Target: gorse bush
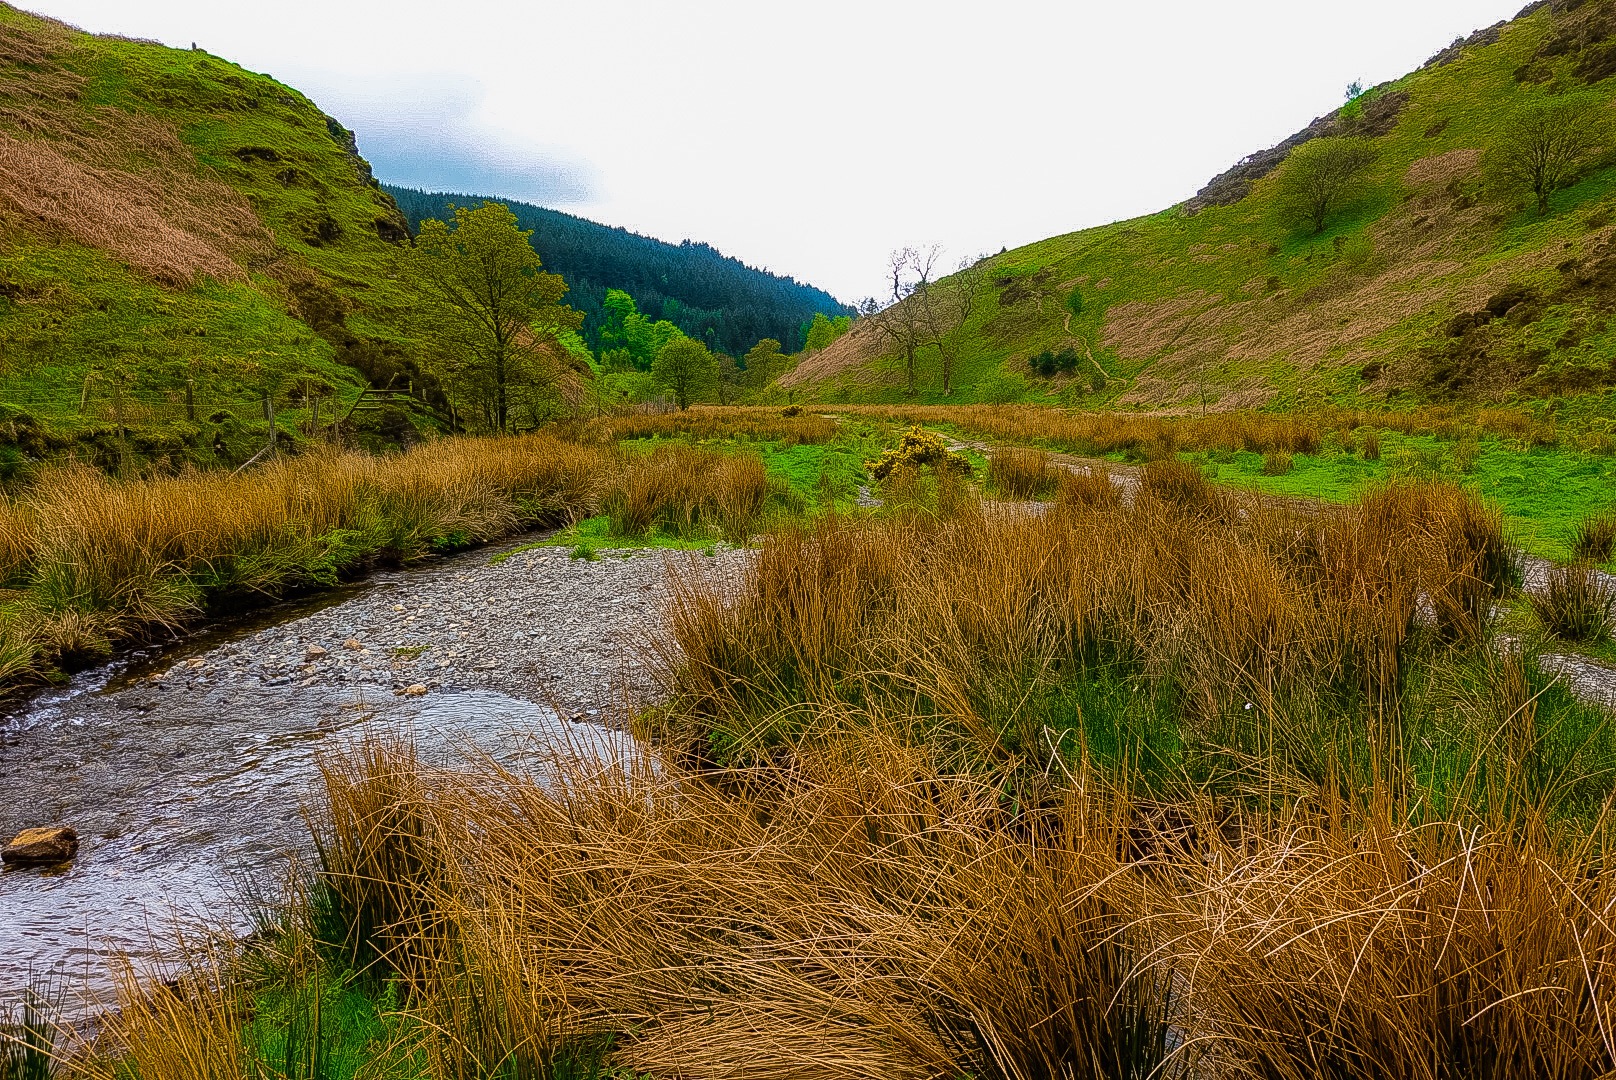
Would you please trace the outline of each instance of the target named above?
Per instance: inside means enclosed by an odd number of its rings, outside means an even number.
[[[972,470],[969,460],[950,451],[943,437],[914,425],[903,435],[897,447],[885,451],[879,459],[865,463],[874,480],[885,481],[895,473],[929,467],[938,474],[947,473],[969,475]]]

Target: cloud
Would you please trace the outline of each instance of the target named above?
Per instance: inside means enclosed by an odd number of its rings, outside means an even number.
[[[378,180],[426,190],[502,196],[551,207],[567,207],[595,201],[600,191],[599,172],[589,160],[569,149],[516,140],[481,121],[478,114],[487,94],[476,79],[452,75],[356,79],[327,72],[303,72],[294,80],[328,113],[355,131],[360,152],[371,164]]]

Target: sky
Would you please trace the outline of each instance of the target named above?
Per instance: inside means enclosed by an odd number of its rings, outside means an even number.
[[[816,284],[849,302],[879,291],[886,254],[896,247],[942,245],[949,261],[1170,207],[1248,153],[1270,146],[1339,105],[1350,81],[1372,85],[1404,74],[1456,38],[1514,14],[1526,0],[1193,0],[956,3],[951,0],[601,0],[480,2],[332,0],[13,0],[86,29],[199,47],[295,86],[356,132],[361,150],[385,182],[531,201],[672,241],[701,239],[746,262]]]

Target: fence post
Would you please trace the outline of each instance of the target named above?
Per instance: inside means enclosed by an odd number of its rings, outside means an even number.
[[[186,381],[185,401],[187,420],[192,423],[196,421],[194,391],[194,379],[189,377]]]
[[[275,416],[271,394],[265,393],[263,401],[264,414],[268,425],[268,431],[267,448],[272,455],[276,452],[277,444],[277,435],[275,421]]]

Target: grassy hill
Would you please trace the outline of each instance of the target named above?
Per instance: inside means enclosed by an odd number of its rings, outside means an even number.
[[[1247,159],[1190,201],[1155,215],[1043,240],[989,259],[985,297],[953,341],[959,358],[954,396],[943,398],[937,350],[924,351],[919,397],[932,401],[1054,400],[1092,407],[1112,405],[1186,409],[1504,400],[1603,392],[1616,381],[1616,156],[1599,157],[1538,216],[1534,199],[1487,184],[1482,156],[1522,107],[1566,95],[1596,95],[1609,106],[1616,84],[1616,2],[1554,0],[1447,49],[1416,73],[1380,87],[1275,148]],[[1378,151],[1361,194],[1316,236],[1281,219],[1275,170],[1296,146],[1321,135],[1361,135]],[[827,400],[905,401],[903,376],[892,343],[869,323],[805,361],[787,382]],[[1039,377],[1027,362],[1044,351],[1067,348],[1082,358],[1074,374]],[[1095,390],[1095,366],[1105,372],[1105,387]]]
[[[262,396],[311,390],[356,396],[362,383],[409,379],[414,366],[400,316],[406,301],[387,280],[395,245],[408,237],[398,208],[376,185],[349,132],[295,90],[203,52],[86,34],[0,4],[0,400],[12,456],[74,441],[96,447],[122,427],[147,451],[233,455],[263,438]]]
[[[806,328],[817,312],[834,315],[852,312],[828,293],[790,278],[753,268],[701,242],[673,244],[550,209],[519,202],[506,201],[524,229],[534,230],[533,243],[548,271],[562,274],[569,284],[568,304],[586,315],[581,334],[597,349],[606,290],[619,288],[633,295],[640,311],[655,319],[666,319],[714,348],[739,357],[764,337],[773,337],[792,353],[803,346]],[[431,193],[386,185],[383,189],[393,196],[414,228],[425,217],[446,218],[449,204],[477,206],[483,196]]]

